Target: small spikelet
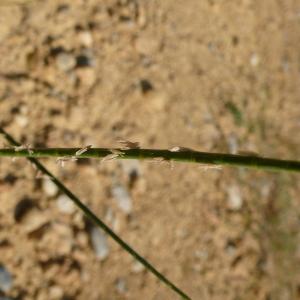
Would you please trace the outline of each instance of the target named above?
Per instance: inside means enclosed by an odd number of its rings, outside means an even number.
[[[191,151],[195,151],[192,149],[178,146],[176,146],[168,150],[171,152],[176,152]]]
[[[15,152],[19,152],[26,149],[27,148],[23,145],[19,146],[15,146],[13,147],[15,151]]]
[[[117,159],[115,158],[119,157],[119,154],[111,154],[107,155],[101,159],[100,163],[101,163],[112,160]]]
[[[109,154],[102,158],[100,162],[103,163],[103,162],[113,160],[125,154],[124,153],[124,152],[121,151],[116,149],[110,149],[111,154]]]
[[[93,146],[91,145],[89,145],[85,147],[80,149],[77,151],[76,150],[75,156],[80,156],[81,155],[87,151]]]
[[[15,151],[15,152],[19,152],[23,150],[27,150],[30,155],[31,155],[35,152],[30,148],[32,147],[28,144],[24,145],[16,146],[13,147]]]

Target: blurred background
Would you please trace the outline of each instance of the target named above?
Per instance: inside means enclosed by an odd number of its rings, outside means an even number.
[[[119,147],[118,140],[125,139],[136,142],[146,148],[168,148],[182,146],[204,151],[234,153],[241,151],[253,151],[265,156],[299,160],[300,97],[300,1],[244,0],[185,0],[41,0],[25,5],[8,5],[3,2],[0,11],[0,121],[6,130],[23,143],[38,147]],[[167,164],[137,161],[113,161],[102,163],[96,160],[69,161],[63,168],[51,159],[42,161],[100,217],[134,248],[194,299],[231,300],[247,299],[270,300],[300,299],[300,222],[299,175],[226,168],[220,170],[208,169],[191,164],[178,163],[172,168]],[[145,270],[107,236],[87,222],[80,211],[47,179],[37,178],[35,170],[24,160],[0,159],[0,299],[23,299],[54,300],[177,299],[175,295]],[[0,147],[7,146],[1,137]]]

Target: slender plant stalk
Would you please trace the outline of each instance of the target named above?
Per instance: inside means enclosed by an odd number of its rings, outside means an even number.
[[[183,299],[191,300],[191,298],[168,279],[132,248],[124,241],[98,217],[71,191],[56,177],[38,161],[35,157],[44,157],[46,154],[34,156],[30,155],[26,155],[24,151],[14,152],[16,154],[24,154],[22,155],[16,155],[19,156],[27,157],[28,160],[35,165],[37,169],[47,176],[48,178],[52,180],[55,185],[71,199],[78,208],[82,210],[85,215],[93,222],[105,232],[113,239],[126,251],[130,254],[138,261],[148,270],[154,274],[157,278],[165,284],[176,293]],[[16,147],[20,147],[20,144],[10,135],[2,128],[0,126],[0,134],[3,134],[9,143]],[[47,156],[60,156],[61,152],[58,151],[55,155],[46,155]],[[108,154],[105,151],[101,154]],[[11,155],[1,155],[4,156],[13,156]],[[72,154],[76,153],[73,150]],[[3,153],[9,154],[4,151]],[[34,153],[37,153],[34,149]],[[77,149],[77,151],[81,149]]]
[[[117,148],[113,149],[107,148],[89,148],[81,154],[76,154],[82,148],[30,148],[30,149],[13,148],[11,149],[0,149],[0,157],[16,157],[39,158],[55,157],[65,160],[75,158],[108,158],[151,160],[156,159],[169,162],[173,161],[188,162],[216,166],[220,166],[225,165],[229,166],[253,168],[263,170],[300,172],[300,161],[286,160],[267,158],[250,154],[248,155],[236,155],[220,153],[212,153],[189,150],[181,150],[177,151],[171,150],[147,149],[129,149]]]

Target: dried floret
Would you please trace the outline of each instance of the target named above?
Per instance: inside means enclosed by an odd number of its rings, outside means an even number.
[[[194,151],[193,149],[177,146],[176,146],[170,149],[169,150],[169,151],[174,152],[190,151]]]
[[[108,154],[110,155],[106,155],[106,156],[102,158],[100,162],[103,163],[103,162],[116,159],[118,156],[119,158],[119,154]]]
[[[27,150],[30,155],[31,155],[35,152],[30,148],[32,147],[28,144],[26,145],[15,146],[13,147],[16,153],[17,152],[24,150]]]
[[[85,147],[80,149],[77,151],[76,150],[75,156],[80,156],[81,155],[87,151],[93,146],[91,145],[89,145]]]

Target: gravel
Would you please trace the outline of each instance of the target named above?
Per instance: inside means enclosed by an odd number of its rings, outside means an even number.
[[[90,235],[92,246],[96,255],[97,258],[102,261],[103,260],[107,257],[109,253],[109,249],[107,241],[107,238],[103,231],[93,226],[90,230]]]
[[[13,280],[11,275],[7,269],[2,265],[0,265],[0,290],[1,290],[6,293],[7,292],[9,292],[12,287],[13,283]]]

